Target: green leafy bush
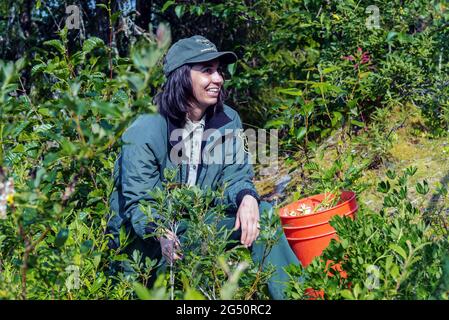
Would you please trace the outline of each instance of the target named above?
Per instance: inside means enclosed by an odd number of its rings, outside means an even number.
[[[299,266],[290,266],[291,282],[287,291],[290,297],[296,299],[304,299],[311,298],[306,289],[324,290],[324,299],[447,299],[449,288],[446,281],[448,273],[448,230],[438,217],[429,218],[418,196],[410,197],[408,179],[415,174],[417,168],[409,168],[399,176],[392,172],[387,173],[389,179],[379,183],[378,192],[384,193],[384,203],[380,212],[371,212],[361,204],[355,220],[337,216],[330,222],[337,232],[340,241],[332,240],[328,248],[305,269]],[[415,186],[417,194],[424,195],[429,192],[428,183],[424,182]],[[340,265],[344,273],[335,271],[336,264]],[[298,285],[298,277],[302,277],[303,282]]]
[[[254,263],[251,258],[249,250],[242,246],[238,240],[231,240],[230,237],[233,230],[229,229],[229,218],[225,214],[226,207],[218,201],[224,197],[221,191],[202,190],[195,186],[188,186],[180,185],[173,180],[176,175],[176,169],[170,170],[166,169],[164,175],[166,180],[161,189],[157,188],[151,192],[154,200],[150,203],[142,203],[141,208],[148,216],[149,221],[156,225],[155,233],[148,236],[167,237],[167,231],[177,234],[180,240],[181,259],[165,263],[164,269],[160,270],[160,279],[157,285],[167,293],[163,298],[178,299],[240,299],[249,298],[255,295],[259,298],[266,298],[266,283],[271,271],[262,270],[262,262]],[[273,230],[276,223],[273,216],[261,220],[261,235],[258,241],[270,240],[265,249],[265,257],[269,253],[273,244]],[[140,292],[148,292],[142,296],[151,297],[151,292],[140,287]],[[157,220],[152,215],[152,209],[157,211],[160,216]],[[140,267],[134,270],[139,272]]]
[[[0,258],[0,289],[1,297],[50,299],[55,298],[79,299],[86,298],[129,298],[133,291],[132,283],[120,280],[118,285],[113,285],[113,279],[107,275],[108,266],[111,261],[121,258],[107,248],[109,237],[105,232],[107,215],[109,211],[108,198],[112,188],[112,171],[117,152],[119,137],[137,113],[154,112],[155,108],[151,102],[149,86],[158,84],[160,69],[158,64],[169,42],[169,31],[161,28],[160,37],[138,43],[131,52],[131,59],[123,59],[107,53],[111,50],[98,37],[85,40],[81,50],[69,55],[67,49],[67,30],[61,30],[61,40],[51,40],[46,43],[50,51],[36,53],[32,69],[34,84],[29,94],[25,92],[17,73],[27,63],[22,60],[12,63],[1,63],[0,153],[2,181],[10,179],[14,182],[13,198],[9,197],[8,209],[0,222],[1,245]],[[112,65],[115,76],[111,78],[109,72]]]

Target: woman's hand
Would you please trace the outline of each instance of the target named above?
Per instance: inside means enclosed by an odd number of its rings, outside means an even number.
[[[238,209],[236,216],[236,221],[235,225],[234,230],[238,230],[241,226],[242,231],[241,238],[241,243],[247,247],[251,246],[254,241],[255,241],[259,234],[259,208],[257,200],[253,196],[249,195],[245,195]]]
[[[178,237],[172,232],[168,230],[166,230],[166,232],[164,236],[159,238],[161,249],[162,254],[169,263],[171,263],[175,260],[181,259],[182,257],[181,250],[181,246]]]

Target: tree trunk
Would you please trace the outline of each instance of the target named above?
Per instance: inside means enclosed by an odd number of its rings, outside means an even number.
[[[153,1],[151,0],[136,0],[136,10],[138,13],[136,20],[136,24],[140,27],[147,31],[149,31],[149,24],[151,23],[152,9]]]
[[[23,41],[20,41],[20,45],[16,54],[16,59],[23,57],[24,54],[27,49],[30,36],[32,32],[32,21],[31,12],[33,8],[33,0],[24,0],[21,12],[19,21],[21,29],[25,38]]]

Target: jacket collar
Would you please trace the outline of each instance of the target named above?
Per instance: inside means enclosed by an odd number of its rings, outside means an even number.
[[[224,111],[224,108],[214,113],[214,108],[210,107],[206,111],[205,125],[204,130],[213,129],[219,129],[227,124],[232,121],[226,114]],[[182,129],[182,127],[171,119],[167,117],[168,129],[168,138],[172,147],[174,146],[182,140],[182,136],[174,136],[172,141],[172,132],[177,129]]]

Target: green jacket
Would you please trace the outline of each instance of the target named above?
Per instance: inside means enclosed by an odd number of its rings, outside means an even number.
[[[182,145],[181,128],[170,120],[158,114],[146,114],[137,118],[122,136],[123,147],[114,167],[114,189],[110,198],[111,215],[108,221],[108,232],[115,237],[110,243],[111,248],[117,248],[119,244],[119,232],[123,224],[128,232],[132,230],[140,238],[153,231],[155,226],[148,222],[148,218],[139,208],[139,202],[145,200],[150,202],[154,199],[146,191],[162,187],[163,172],[165,168],[180,168],[176,181],[184,184],[187,180],[188,164],[179,164]],[[229,210],[235,214],[244,196],[249,194],[260,200],[253,183],[253,170],[247,154],[242,151],[244,147],[242,139],[233,133],[237,129],[242,129],[241,120],[237,112],[228,106],[224,105],[223,109],[215,112],[212,107],[207,110],[202,146],[202,160],[198,167],[197,181],[196,185],[203,189],[210,187],[214,191],[220,186],[226,185],[224,202],[229,205]],[[156,217],[158,213],[153,210],[152,214]],[[242,160],[241,154],[246,155]]]

